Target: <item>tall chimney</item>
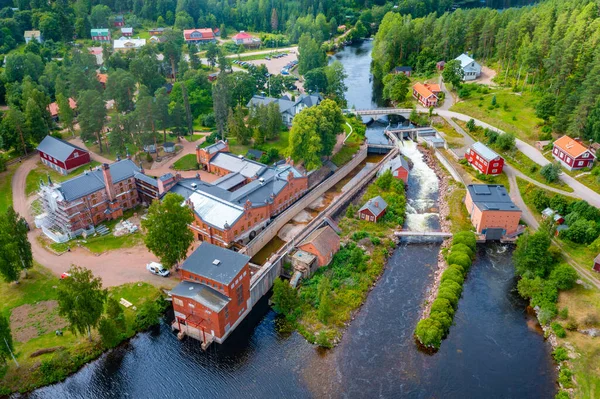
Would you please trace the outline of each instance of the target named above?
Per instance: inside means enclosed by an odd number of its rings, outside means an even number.
[[[108,197],[111,202],[115,200],[116,197],[114,188],[111,174],[109,165],[105,163],[102,166],[102,170],[105,187],[106,191],[107,191]]]

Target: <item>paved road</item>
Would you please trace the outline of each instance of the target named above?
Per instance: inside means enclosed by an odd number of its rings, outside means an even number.
[[[562,194],[584,199],[592,205],[600,208],[600,195],[575,179],[566,173],[562,173],[559,178],[574,190],[572,194],[559,190],[553,189],[540,183],[526,177],[525,175],[521,174],[526,179],[551,191],[558,192]],[[517,149],[525,154],[529,158],[540,166],[546,165],[550,163],[542,154],[542,153],[533,146],[521,140],[516,139],[516,145]],[[467,122],[468,120],[473,119],[477,125],[502,133],[503,131],[493,126],[464,114],[440,109],[437,113],[448,120],[455,118],[459,120]],[[460,129],[461,134],[466,134],[465,130]]]

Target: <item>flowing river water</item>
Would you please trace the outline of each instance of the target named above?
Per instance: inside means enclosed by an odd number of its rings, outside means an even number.
[[[359,398],[552,398],[555,393],[555,374],[549,348],[526,309],[526,304],[517,294],[510,249],[501,245],[480,246],[476,260],[465,283],[463,295],[449,335],[436,355],[428,355],[417,350],[412,336],[426,292],[436,266],[439,244],[400,244],[391,257],[381,278],[369,295],[363,307],[348,327],[340,344],[334,350],[322,351],[308,343],[297,333],[281,334],[276,331],[277,318],[264,297],[224,345],[213,345],[204,353],[195,340],[178,341],[166,322],[151,332],[140,334],[128,343],[104,355],[61,383],[38,390],[29,395],[34,398],[159,398],[182,397],[215,398],[225,397],[282,398],[332,397]],[[406,228],[418,230],[438,228],[437,206],[438,186],[434,173],[423,161],[413,143],[406,143],[402,151],[415,164],[409,180]],[[349,75],[347,82],[349,106],[364,108],[372,105],[373,90],[369,72],[371,41],[349,47],[334,56],[342,61]]]

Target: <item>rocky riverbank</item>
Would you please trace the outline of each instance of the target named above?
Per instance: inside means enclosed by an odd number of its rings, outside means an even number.
[[[440,228],[444,232],[451,232],[451,224],[448,217],[450,213],[448,202],[448,195],[451,188],[449,184],[450,176],[439,164],[432,150],[423,146],[419,146],[418,149],[423,155],[425,162],[435,173],[439,182],[439,194],[438,207]],[[429,316],[431,305],[437,295],[440,283],[442,273],[447,269],[448,265],[445,260],[444,256],[451,243],[451,239],[447,239],[442,243],[438,257],[438,265],[434,273],[434,277],[431,285],[427,288],[425,300],[422,310],[421,320]]]

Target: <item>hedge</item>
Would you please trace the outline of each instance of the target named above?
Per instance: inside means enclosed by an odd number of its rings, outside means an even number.
[[[437,350],[441,345],[442,339],[449,333],[462,291],[464,280],[473,262],[476,249],[476,238],[474,233],[465,230],[454,235],[449,253],[446,259],[449,266],[442,274],[437,295],[431,306],[430,315],[418,322],[414,335],[418,344],[430,350]]]

